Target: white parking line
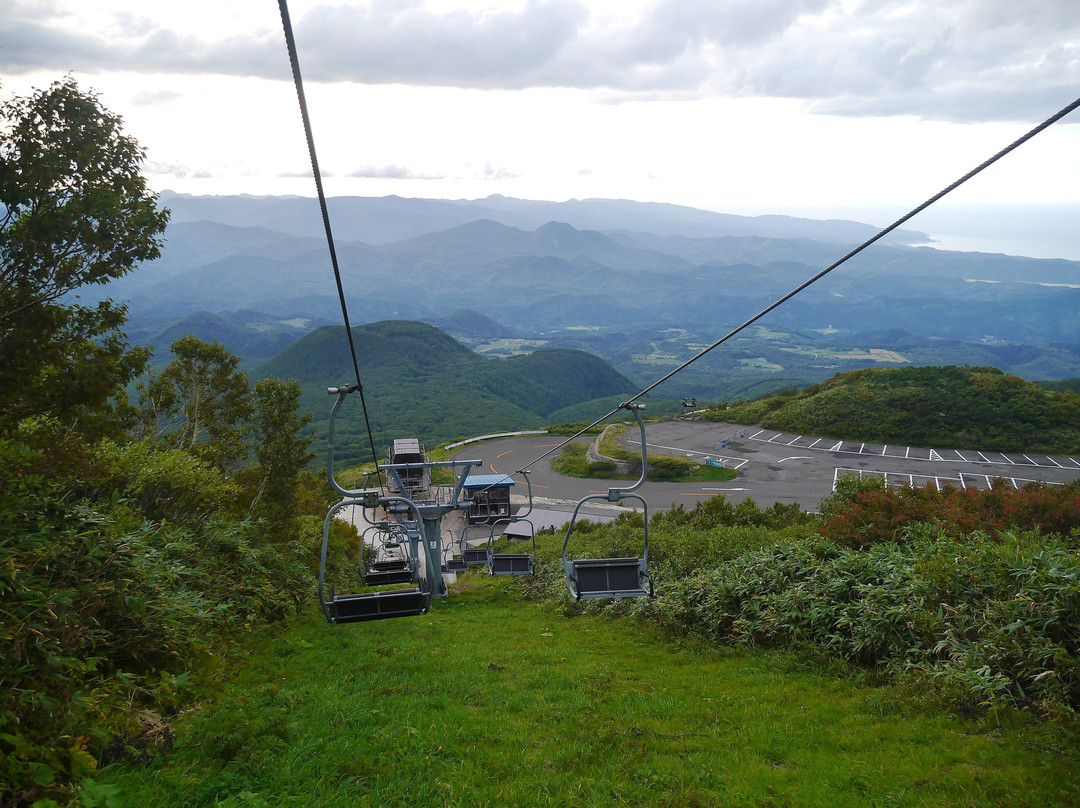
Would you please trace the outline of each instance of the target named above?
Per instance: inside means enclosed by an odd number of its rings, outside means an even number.
[[[748,439],[785,446],[800,446],[800,448],[849,454],[871,454],[875,456],[912,460],[923,462],[932,461],[975,463],[981,462],[993,465],[1031,466],[1037,468],[1050,468],[1069,469],[1080,468],[1080,462],[1077,458],[1067,457],[1059,461],[1047,455],[1044,461],[1037,461],[1025,454],[1015,453],[1023,460],[1015,460],[1004,452],[991,452],[999,457],[994,459],[980,450],[967,450],[978,456],[980,461],[965,455],[958,449],[942,450],[905,446],[902,455],[897,446],[892,454],[888,443],[878,452],[873,449],[868,450],[865,442],[860,443],[857,450],[852,442],[845,447],[845,441],[840,440],[828,445],[825,438],[814,438],[801,434],[791,437],[791,433],[775,432],[768,438],[759,437],[773,430],[762,429],[749,435]],[[926,458],[921,455],[922,451],[928,452]],[[942,452],[952,455],[946,459]],[[803,440],[812,441],[800,445]]]

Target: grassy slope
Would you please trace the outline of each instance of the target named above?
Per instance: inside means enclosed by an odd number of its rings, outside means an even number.
[[[98,773],[97,783],[121,789],[119,803],[132,806],[260,806],[573,805],[740,805],[839,806],[1076,805],[1075,749],[1060,751],[1051,728],[1003,731],[993,725],[930,715],[908,708],[892,689],[862,687],[835,677],[808,675],[776,653],[719,652],[650,635],[639,624],[575,617],[522,600],[512,582],[482,576],[422,617],[332,628],[316,615],[286,631],[253,636],[245,667],[228,671],[206,695],[200,708],[177,722],[177,746],[165,762],[151,767],[114,766]]]
[[[712,410],[705,418],[750,424],[759,422],[766,428],[831,438],[998,451],[1033,451],[1068,454],[1080,451],[1080,397],[1070,392],[1055,392],[994,369],[948,366],[858,370],[838,375],[821,385],[815,385],[798,394],[780,395]]]

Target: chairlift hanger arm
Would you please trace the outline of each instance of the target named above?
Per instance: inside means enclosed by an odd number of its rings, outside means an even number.
[[[336,420],[341,407],[347,395],[358,390],[358,385],[346,385],[328,388],[328,394],[337,396],[331,411],[328,432],[327,476],[330,486],[340,495],[347,498],[362,498],[365,503],[364,508],[373,507],[373,504],[366,504],[378,497],[378,489],[367,489],[351,490],[340,485],[334,476],[333,469],[335,434]]]
[[[620,488],[614,487],[609,489],[607,497],[609,501],[618,502],[622,496],[634,491],[645,483],[648,471],[648,464],[645,428],[640,412],[645,409],[645,405],[628,402],[621,405],[622,409],[630,410],[634,416],[640,432],[641,460],[641,473],[639,479],[632,485],[626,488]]]

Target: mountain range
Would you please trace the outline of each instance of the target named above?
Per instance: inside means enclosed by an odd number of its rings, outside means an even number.
[[[439,325],[470,347],[504,353],[541,347],[581,349],[600,356],[637,384],[689,357],[874,234],[877,228],[857,222],[735,216],[670,205],[613,200],[529,201],[495,196],[480,200],[330,198],[329,206],[350,320],[354,325],[391,319],[421,320]],[[717,395],[821,381],[837,372],[869,365],[987,362],[1028,378],[1076,377],[1080,342],[1080,262],[913,248],[928,239],[924,233],[897,230],[806,290],[682,376],[678,394]],[[155,346],[161,359],[174,335],[190,332],[222,341],[254,367],[318,326],[343,322],[317,202],[301,197],[198,197],[165,193],[160,201],[173,212],[162,257],[99,292],[128,302],[132,340]],[[499,344],[517,339],[524,347]]]

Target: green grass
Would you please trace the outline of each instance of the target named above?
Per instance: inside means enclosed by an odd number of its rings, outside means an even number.
[[[654,481],[673,482],[727,481],[737,478],[737,470],[709,466],[665,455],[650,455],[649,479]],[[552,461],[553,470],[570,477],[615,480],[638,480],[638,475],[618,474],[610,462],[589,463],[586,456],[587,446],[581,443],[568,443]],[[620,450],[623,455],[630,456],[627,452]]]
[[[564,615],[563,608],[524,601],[514,581],[473,574],[425,617],[332,627],[315,614],[282,633],[255,633],[243,641],[243,667],[218,671],[197,708],[176,721],[174,751],[146,767],[119,763],[97,773],[97,794],[118,789],[110,804],[161,808],[205,806],[634,806],[968,806],[1075,805],[1080,796],[1073,772],[1078,750],[1057,737],[1051,724],[1003,728],[987,720],[967,721],[917,710],[892,689],[864,687],[834,675],[807,674],[790,657],[774,653],[720,651],[654,634],[639,623]]]

